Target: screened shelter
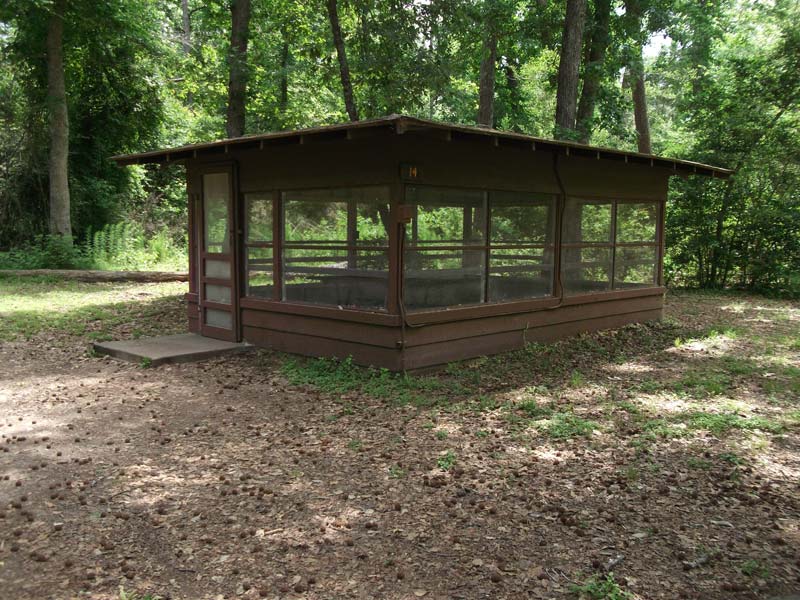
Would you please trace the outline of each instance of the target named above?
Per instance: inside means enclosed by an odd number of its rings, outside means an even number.
[[[731,171],[697,163],[395,115],[384,118],[319,128],[244,137],[159,151],[113,157],[119,165],[180,162],[186,166],[189,205],[190,291],[187,296],[189,330],[206,336],[317,356],[353,357],[356,362],[397,370],[419,368],[520,347],[527,342],[549,340],[580,332],[661,318],[663,304],[664,213],[670,176],[698,174],[726,179]]]

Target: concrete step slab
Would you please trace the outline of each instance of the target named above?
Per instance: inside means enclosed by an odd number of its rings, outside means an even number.
[[[255,346],[245,343],[234,343],[201,336],[193,333],[172,335],[123,341],[97,342],[93,344],[95,352],[131,362],[140,363],[144,362],[153,367],[162,364],[198,361],[227,354],[234,354],[252,350]]]

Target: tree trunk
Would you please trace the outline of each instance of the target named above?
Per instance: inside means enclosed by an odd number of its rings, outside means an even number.
[[[288,79],[289,57],[289,52],[290,52],[286,29],[284,28],[282,32],[283,36],[282,48],[281,49],[281,68],[280,79],[279,102],[279,109],[282,119],[288,107]]]
[[[624,4],[626,16],[631,21],[632,34],[636,40],[626,73],[631,87],[634,107],[634,117],[637,136],[638,152],[652,154],[649,122],[646,98],[642,35],[642,15],[639,0],[625,0]]]
[[[181,43],[182,41],[182,49],[185,56],[188,56],[191,52],[191,24],[189,6],[188,0],[181,0],[182,30]]]
[[[239,137],[243,135],[245,130],[246,104],[246,92],[248,75],[247,60],[247,51],[249,35],[250,8],[250,0],[231,0],[231,37],[229,57],[229,77],[226,131],[229,138]]]
[[[181,0],[182,31],[181,40],[182,49],[184,56],[188,58],[191,54],[191,21],[188,0]],[[191,108],[193,104],[193,93],[188,90],[186,98],[187,105]]]
[[[63,57],[63,31],[66,0],[56,0],[48,24],[46,45],[47,57],[47,70],[48,104],[50,135],[49,176],[49,232],[54,235],[60,235],[71,238],[72,233],[70,211],[70,197],[68,177],[69,128]]]
[[[555,136],[560,139],[572,137],[576,124],[577,101],[583,32],[586,10],[586,0],[567,0],[567,3],[558,75]]]
[[[632,94],[634,106],[634,113],[635,125],[637,133],[637,144],[639,153],[652,154],[651,141],[649,122],[647,107],[643,62],[640,54],[638,60],[638,65],[632,70]]]
[[[480,68],[479,85],[479,99],[478,124],[488,127],[493,127],[494,123],[494,102],[496,71],[497,51],[497,38],[496,34],[490,31],[487,35],[484,45],[484,53]]]
[[[611,10],[611,0],[595,0],[595,7],[588,53],[584,71],[583,85],[577,111],[577,120],[578,140],[582,143],[589,143],[592,135],[595,107],[601,83],[606,52],[609,41],[609,30]]]
[[[350,74],[344,42],[339,21],[337,0],[327,0],[327,7],[334,43],[338,58],[343,94],[346,110],[351,121],[358,121],[359,117],[354,98],[353,90],[350,78]]]

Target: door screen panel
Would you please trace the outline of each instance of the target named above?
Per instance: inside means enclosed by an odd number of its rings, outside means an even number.
[[[230,217],[229,213],[230,195],[228,173],[223,173],[204,174],[203,181],[204,194],[203,199],[204,222],[205,226],[204,237],[204,248],[206,252],[217,253],[230,253],[229,221]]]
[[[238,296],[236,292],[238,283],[237,271],[234,267],[235,247],[233,203],[234,194],[232,187],[234,170],[222,167],[219,171],[202,174],[202,196],[200,210],[202,220],[199,229],[201,238],[199,246],[201,267],[200,276],[200,301],[202,309],[201,334],[207,336],[236,342],[239,338],[238,323]]]

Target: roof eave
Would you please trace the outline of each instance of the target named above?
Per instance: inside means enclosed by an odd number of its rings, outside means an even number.
[[[329,139],[352,139],[365,129],[390,129],[398,135],[413,132],[437,130],[445,134],[447,140],[462,136],[486,137],[496,145],[528,145],[532,151],[542,150],[574,156],[592,157],[663,168],[685,176],[695,174],[725,179],[734,174],[731,170],[695,162],[609,148],[590,146],[572,142],[546,139],[513,132],[505,132],[487,128],[459,125],[400,115],[392,115],[375,119],[290,131],[254,135],[184,146],[170,149],[114,156],[110,158],[120,166],[143,164],[173,164],[203,155],[228,154],[233,148],[237,150],[260,149],[270,146],[292,144],[303,144],[311,141]]]

